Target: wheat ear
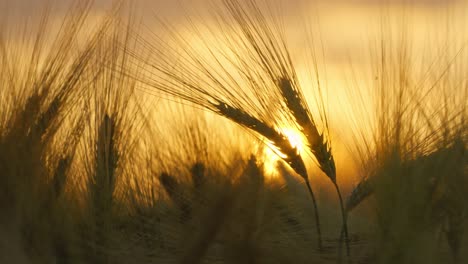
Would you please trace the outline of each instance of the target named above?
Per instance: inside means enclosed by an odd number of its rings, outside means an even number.
[[[267,139],[283,154],[281,157],[295,172],[305,179],[309,192],[313,201],[314,210],[318,240],[318,244],[320,249],[322,248],[322,241],[319,217],[318,209],[316,199],[309,182],[306,168],[302,158],[295,147],[293,147],[286,136],[276,130],[271,126],[240,109],[228,105],[228,104],[218,101],[218,103],[213,105],[217,111],[217,113],[227,118],[244,127],[256,132]]]
[[[119,158],[116,141],[116,126],[115,119],[105,114],[101,122],[97,131],[97,136],[95,148],[95,163],[94,172],[89,183],[90,203],[92,213],[95,218],[94,228],[96,228],[95,233],[97,241],[97,248],[93,248],[95,257],[94,261],[100,262],[104,262],[108,260],[108,254],[103,251],[109,244],[109,231],[111,220],[112,207],[114,206],[114,194],[116,182],[116,177],[117,165]]]
[[[315,157],[321,170],[325,173],[332,182],[338,195],[340,204],[344,231],[346,242],[347,256],[349,257],[350,254],[347,223],[347,218],[340,190],[336,180],[336,169],[333,154],[332,156],[331,148],[323,133],[321,134],[318,130],[315,122],[303,98],[302,94],[291,78],[283,76],[278,81],[278,86],[284,101],[289,110],[305,136],[309,149]],[[308,179],[306,179],[306,183],[309,190],[311,193],[311,188]]]

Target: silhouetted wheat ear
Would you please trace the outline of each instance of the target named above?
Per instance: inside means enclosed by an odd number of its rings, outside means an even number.
[[[320,224],[320,219],[316,199],[309,182],[306,168],[301,156],[296,148],[292,146],[286,136],[276,130],[272,127],[242,110],[228,105],[222,102],[213,105],[217,111],[217,113],[244,127],[256,132],[270,141],[284,156],[280,156],[297,174],[304,178],[313,202],[319,249],[322,249],[322,240]]]
[[[377,173],[369,177],[362,179],[353,190],[348,198],[346,202],[346,211],[349,212],[351,211],[360,204],[367,198],[372,195],[375,191],[375,184],[379,181],[382,176],[378,171]],[[428,155],[418,157],[411,160],[404,161],[405,166],[412,167],[421,167],[428,166],[422,164],[435,164],[440,163],[439,159],[440,160],[448,159],[444,156],[448,153],[456,153],[462,157],[464,149],[464,143],[459,143],[456,139],[452,146],[447,148],[442,148]],[[432,186],[430,192],[434,192],[437,186],[439,178],[437,178],[433,183],[429,178],[427,184]],[[452,168],[452,174],[458,169],[459,169],[463,166],[459,167]],[[453,159],[460,158],[456,156],[451,158]]]
[[[373,194],[374,190],[370,178],[366,178],[361,181],[358,184],[353,190],[350,195],[346,201],[345,209],[347,213],[351,211],[363,201],[368,197]]]
[[[238,124],[255,132],[269,140],[284,156],[280,157],[298,174],[305,179],[307,179],[308,175],[303,161],[296,148],[292,146],[287,137],[276,130],[271,126],[242,110],[228,105],[222,102],[219,102],[213,105],[217,111],[217,113],[233,121]]]
[[[345,234],[347,254],[348,258],[350,254],[346,212],[344,208],[342,196],[336,180],[336,169],[334,160],[329,143],[325,139],[324,134],[319,132],[313,118],[299,89],[293,82],[291,78],[283,76],[284,77],[279,78],[278,83],[284,102],[299,126],[307,141],[309,149],[315,157],[321,170],[327,175],[334,185],[338,195],[341,209],[344,233]],[[310,193],[313,194],[308,180],[305,180]]]
[[[291,112],[295,120],[299,126],[307,141],[308,147],[315,157],[316,158],[320,168],[335,184],[336,180],[336,171],[334,159],[329,145],[323,134],[319,133],[316,124],[313,119],[300,92],[289,77],[281,77],[277,82],[286,105]]]
[[[95,157],[95,166],[94,173],[90,182],[89,188],[91,197],[91,207],[94,219],[96,246],[89,249],[94,252],[92,255],[93,261],[100,263],[107,262],[109,257],[107,253],[102,250],[110,245],[110,231],[112,208],[114,205],[114,194],[116,179],[116,175],[117,165],[119,157],[116,142],[116,125],[114,119],[106,114],[100,124],[97,133]]]
[[[174,177],[166,173],[162,173],[160,176],[160,182],[166,192],[171,199],[176,200],[177,198],[178,190],[180,187],[179,188],[179,183],[176,181]]]
[[[114,119],[110,117],[106,114],[102,120],[97,133],[95,164],[95,170],[91,187],[93,197],[95,200],[93,201],[98,214],[108,211],[112,205],[113,197],[113,193],[115,188],[117,164],[119,157],[115,140],[115,124]]]
[[[100,187],[104,188],[108,191],[113,191],[115,184],[115,176],[118,159],[118,154],[115,143],[115,123],[113,119],[106,114],[99,128],[98,135],[97,143],[96,160],[96,184]],[[112,195],[109,192],[108,195]]]
[[[185,200],[183,196],[183,192],[181,184],[176,180],[174,176],[163,172],[160,176],[160,182],[169,197],[180,210],[181,211],[180,220],[181,222],[185,222],[191,219],[192,213],[192,208],[188,201]]]
[[[69,171],[71,163],[71,159],[70,155],[60,159],[59,161],[53,177],[53,198],[56,199],[63,193],[64,187],[67,180],[68,171]]]

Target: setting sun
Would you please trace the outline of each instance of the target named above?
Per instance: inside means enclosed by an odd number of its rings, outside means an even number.
[[[280,130],[288,139],[292,147],[296,148],[299,154],[300,154],[303,152],[304,148],[304,142],[301,136],[301,135],[297,130],[288,128],[286,129],[280,129]]]
[[[286,158],[285,154],[278,150],[278,148],[269,141],[266,146],[262,143],[258,144],[263,157],[264,157],[263,164],[266,175],[273,176],[277,174],[277,163],[282,159]],[[301,136],[300,132],[295,129],[291,128],[281,128],[283,129],[278,129],[281,134],[285,135],[290,143],[291,146],[296,149],[298,154],[301,154],[304,150],[304,141]]]

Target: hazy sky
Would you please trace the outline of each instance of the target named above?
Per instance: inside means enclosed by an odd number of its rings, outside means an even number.
[[[303,25],[309,21],[319,22],[319,26],[312,25],[320,30],[321,38],[326,50],[326,63],[330,73],[329,80],[341,80],[336,71],[344,69],[351,56],[355,66],[361,64],[363,57],[360,53],[368,51],[368,45],[378,35],[380,30],[379,24],[383,15],[397,23],[399,22],[402,9],[408,16],[410,22],[406,22],[415,46],[420,46],[423,50],[437,37],[445,38],[448,33],[466,38],[466,33],[460,34],[468,28],[467,18],[468,6],[466,0],[259,0],[282,17],[288,36],[288,42],[293,52],[292,56],[298,58],[300,65],[303,50],[309,48],[304,38]],[[123,2],[133,4],[136,16],[143,19],[144,23],[157,32],[154,15],[162,17],[171,25],[187,22],[186,14],[201,15],[201,23],[207,22],[204,15],[212,13],[211,4],[220,0],[137,0]],[[53,3],[55,15],[62,13],[73,0],[0,0],[0,17],[4,11],[18,21],[23,21],[26,17],[40,14],[42,6],[49,2]],[[109,9],[114,0],[94,0],[94,11],[98,14]]]
[[[347,63],[350,55],[355,55],[366,49],[366,45],[379,34],[381,17],[385,16],[398,24],[403,9],[408,16],[409,21],[407,25],[415,45],[425,46],[439,36],[448,33],[465,37],[468,26],[466,14],[468,10],[467,0],[258,0],[281,16],[288,34],[288,42],[298,54],[292,54],[298,57],[302,56],[301,50],[306,49],[302,27],[306,23],[312,21],[320,23],[312,25],[321,31],[321,39],[326,47],[328,65],[340,67],[343,63]],[[126,0],[125,4],[132,3],[138,20],[142,19],[145,24],[157,30],[154,15],[161,17],[172,25],[187,22],[185,15],[190,14],[201,17],[202,24],[210,19],[204,21],[206,13],[213,13],[211,4],[221,0]],[[73,0],[0,0],[0,18],[4,14],[8,14],[18,22],[23,21],[28,17],[41,14],[41,7],[45,6],[47,2],[52,2],[54,7],[54,14],[61,14]],[[111,7],[114,0],[94,0],[94,10],[98,15]],[[360,56],[355,56],[354,64],[359,63]]]
[[[410,5],[427,8],[441,8],[445,6],[448,6],[456,2],[461,2],[464,0],[262,0],[265,2],[272,5],[282,5],[282,11],[289,12],[294,12],[295,10],[299,10],[304,6],[312,4],[343,5],[347,6],[352,5],[359,7],[374,6],[383,4],[390,5]],[[131,2],[140,7],[147,9],[161,9],[167,11],[171,11],[176,14],[181,5],[190,8],[198,6],[205,6],[214,0],[130,0],[126,0],[127,3]],[[0,0],[2,7],[9,6],[21,7],[22,11],[26,13],[32,12],[33,13],[46,3],[51,1],[56,6],[64,7],[75,0]],[[94,0],[95,6],[98,8],[104,8],[117,1],[111,0]]]
[[[352,69],[356,72],[364,71],[368,65],[364,55],[369,55],[369,44],[378,37],[381,29],[379,25],[383,16],[397,23],[402,23],[401,14],[405,13],[409,19],[404,25],[410,32],[412,43],[417,51],[427,51],[431,54],[435,54],[436,40],[448,41],[447,35],[455,36],[455,40],[459,42],[468,41],[466,30],[468,26],[467,20],[468,6],[466,0],[270,0],[258,0],[266,2],[268,7],[281,16],[287,32],[287,40],[297,71],[302,72],[307,69],[307,63],[304,59],[304,51],[311,48],[304,39],[302,27],[307,20],[318,22],[318,28],[325,53],[323,64],[326,69],[326,80],[330,95],[330,114],[345,130],[343,135],[350,135],[348,127],[345,123],[349,120],[346,113],[350,113],[349,103],[346,98],[339,98],[346,95],[345,90],[353,80],[344,76]],[[134,0],[134,15],[141,17],[150,30],[158,31],[153,14],[162,17],[168,22],[177,26],[187,21],[185,15],[190,14],[196,15],[213,12],[209,4],[216,0]],[[10,22],[20,24],[30,17],[40,15],[42,7],[48,2],[54,2],[52,16],[61,14],[73,0],[0,0],[0,27],[6,14],[11,18]],[[94,14],[101,14],[112,5],[113,0],[94,0]],[[209,21],[202,16],[201,23]],[[335,141],[340,141],[338,136]],[[126,5],[131,1],[125,1]]]

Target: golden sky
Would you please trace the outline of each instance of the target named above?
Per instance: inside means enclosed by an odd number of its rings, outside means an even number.
[[[408,34],[415,58],[424,58],[427,65],[442,52],[445,56],[450,57],[466,45],[468,25],[468,3],[462,0],[414,0],[410,1],[400,0],[276,0],[259,1],[264,3],[263,8],[267,8],[281,19],[286,32],[287,43],[299,75],[308,76],[311,64],[304,55],[310,47],[310,41],[307,41],[305,32],[311,29],[314,38],[319,39],[315,48],[321,53],[319,64],[326,88],[328,111],[332,124],[334,147],[339,156],[347,156],[343,142],[349,141],[350,129],[357,126],[354,121],[365,123],[365,117],[357,115],[356,106],[363,112],[372,111],[370,105],[361,106],[362,102],[353,97],[357,96],[354,90],[358,86],[369,85],[372,80],[371,64],[373,59],[371,52],[381,35],[390,35],[387,28],[381,29],[382,21],[386,21],[396,29],[405,29]],[[133,2],[134,17],[157,34],[161,30],[154,17],[161,18],[176,29],[181,29],[181,35],[189,23],[210,23],[214,0],[137,0]],[[10,21],[19,24],[40,14],[41,7],[48,1],[42,0],[0,0],[0,15],[7,10]],[[112,0],[95,0],[93,10],[95,15],[103,14],[111,7]],[[63,14],[71,0],[54,1],[52,16],[59,16]],[[302,86],[306,88],[314,86],[305,80]],[[191,22],[187,22],[187,16],[196,17]],[[358,92],[362,96],[364,89]]]

